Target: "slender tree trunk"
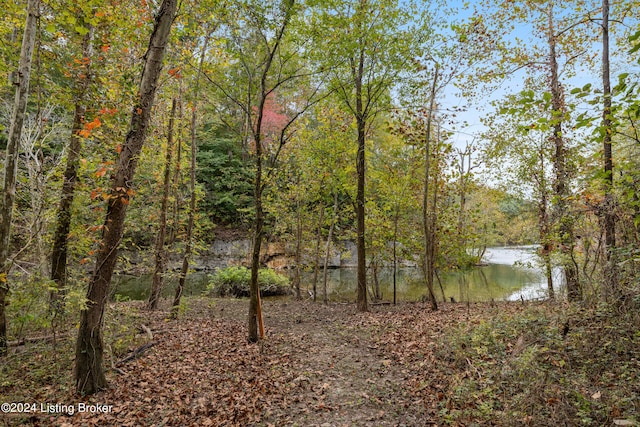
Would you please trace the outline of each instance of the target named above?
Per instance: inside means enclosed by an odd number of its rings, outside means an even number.
[[[75,378],[77,392],[83,394],[92,394],[105,388],[107,384],[103,367],[103,344],[102,331],[104,311],[108,296],[111,279],[117,259],[118,249],[123,232],[126,211],[132,192],[132,184],[138,160],[146,135],[168,38],[176,12],[177,0],[163,0],[157,14],[147,53],[145,54],[138,98],[132,110],[130,128],[116,164],[116,169],[112,177],[113,182],[103,230],[101,246],[96,259],[95,270],[89,284],[87,295],[87,308],[81,311],[81,316],[76,347]]]
[[[433,288],[433,284],[435,260],[435,230],[432,225],[435,214],[435,205],[430,206],[429,197],[431,191],[436,192],[438,188],[431,189],[431,160],[433,147],[432,146],[432,123],[435,106],[436,87],[439,74],[439,70],[436,66],[431,91],[430,107],[428,112],[426,132],[425,163],[425,172],[423,194],[423,204],[422,208],[423,230],[425,242],[425,250],[423,259],[425,279],[432,309],[437,310],[437,303]]]
[[[27,4],[27,14],[21,49],[18,72],[13,83],[16,87],[16,92],[7,143],[4,174],[4,182],[2,198],[0,202],[0,357],[7,352],[7,325],[5,309],[9,290],[8,275],[11,265],[9,260],[11,228],[15,203],[18,162],[21,135],[26,111],[28,96],[33,53],[35,44],[39,14],[40,0],[29,0]]]
[[[328,264],[330,253],[330,246],[333,238],[333,234],[335,226],[337,216],[338,206],[338,195],[337,191],[334,191],[334,202],[333,207],[332,218],[329,230],[325,248],[325,253],[323,269],[323,301],[325,305],[328,304],[327,286],[328,274]]]
[[[553,281],[551,257],[552,247],[551,225],[549,216],[548,189],[548,185],[545,172],[545,162],[544,147],[540,147],[539,153],[538,153],[540,161],[539,173],[534,173],[534,178],[540,192],[540,198],[538,202],[538,226],[540,242],[542,246],[539,253],[543,261],[547,283],[548,295],[550,300],[555,300],[555,294]]]
[[[259,278],[260,254],[263,235],[264,215],[262,201],[262,153],[261,140],[259,133],[256,138],[256,174],[254,191],[256,215],[254,225],[253,247],[252,251],[251,266],[250,297],[248,339],[249,342],[256,342],[264,337],[264,332],[262,320],[261,303],[259,284]]]
[[[263,182],[263,149],[262,126],[267,98],[274,88],[268,89],[268,79],[272,65],[291,19],[295,0],[288,0],[281,5],[285,14],[281,27],[276,31],[273,44],[268,52],[260,78],[260,87],[258,107],[256,113],[255,127],[249,127],[253,132],[254,140],[256,147],[256,164],[254,192],[256,215],[254,225],[254,234],[251,260],[250,300],[248,318],[248,341],[254,343],[264,338],[264,328],[259,283],[260,250],[264,233],[263,229],[265,220],[262,197],[265,186]],[[251,105],[245,105],[250,124]],[[284,145],[284,135],[281,133],[280,148]]]
[[[398,234],[399,212],[399,206],[396,202],[395,208],[394,223],[393,246],[393,304],[396,305],[397,289],[397,267],[398,263],[397,256],[397,238]]]
[[[94,29],[90,25],[89,32],[83,37],[82,56],[88,60],[81,71],[84,75],[84,79],[77,76],[77,93],[75,103],[75,109],[66,162],[66,166],[63,178],[63,183],[57,215],[51,258],[51,279],[55,284],[55,288],[50,295],[53,310],[58,313],[64,309],[63,299],[66,292],[68,245],[68,240],[72,216],[71,212],[77,181],[80,154],[82,147],[82,140],[80,134],[83,127],[87,105],[87,97],[89,88],[92,82],[91,62],[92,54],[92,44]]]
[[[302,299],[300,284],[301,278],[302,247],[302,222],[301,203],[299,198],[297,198],[296,203],[296,233],[295,231],[296,238],[295,261],[294,286],[297,301]]]
[[[167,138],[167,145],[163,178],[163,191],[159,219],[159,227],[158,234],[156,238],[155,257],[154,256],[155,264],[152,280],[152,285],[148,303],[148,307],[151,311],[157,309],[162,289],[164,275],[166,271],[166,258],[167,256],[165,247],[166,243],[167,220],[168,206],[170,187],[170,177],[172,168],[173,146],[174,135],[173,134],[177,104],[177,100],[173,98],[169,122]]]
[[[468,143],[464,150],[458,150],[458,154],[460,159],[459,170],[459,181],[458,185],[459,195],[458,230],[457,229],[458,238],[459,262],[468,260],[467,248],[466,250],[467,239],[465,235],[466,221],[467,184],[471,171],[471,156],[472,152],[471,147]],[[468,157],[468,169],[465,168],[465,164]]]
[[[546,194],[544,194],[539,202],[539,233],[542,246],[540,254],[544,264],[547,283],[548,295],[550,300],[555,300],[555,293],[553,283],[551,257],[552,246],[549,240],[550,238],[550,229],[549,218],[547,210],[547,201]]]
[[[378,261],[378,256],[374,256],[372,260],[371,265],[374,284],[374,290],[373,295],[375,301],[380,301],[382,298],[382,293],[380,287],[379,278],[378,273],[379,275],[379,269],[380,267]]]
[[[188,271],[189,264],[193,249],[194,241],[193,233],[195,219],[196,205],[197,200],[196,193],[196,169],[197,147],[197,98],[199,95],[200,79],[203,72],[204,62],[210,38],[212,32],[208,31],[204,41],[194,88],[194,102],[192,110],[190,129],[191,149],[190,176],[190,206],[186,234],[186,246],[178,285],[175,292],[171,313],[172,318],[177,318],[182,295]]]
[[[560,251],[569,301],[578,301],[582,299],[582,291],[580,286],[577,268],[573,259],[573,254],[575,243],[575,236],[572,216],[569,211],[569,199],[570,195],[568,183],[569,177],[566,156],[566,150],[563,132],[563,127],[565,111],[562,86],[559,79],[556,49],[556,40],[552,6],[550,5],[548,11],[548,32],[550,75],[550,85],[552,100],[552,129],[551,142],[555,148],[554,161],[555,178],[554,189],[556,202],[555,214],[559,237]]]
[[[357,255],[357,303],[358,311],[363,312],[368,312],[366,270],[365,215],[365,192],[366,162],[365,158],[366,146],[366,119],[363,101],[362,87],[364,75],[364,61],[365,57],[364,48],[361,48],[357,64],[357,68],[354,68],[354,76],[356,103],[357,138],[358,146],[356,163],[357,179],[356,209]]]
[[[602,0],[602,46],[602,58],[603,100],[602,127],[604,129],[603,136],[604,172],[604,217],[606,262],[605,273],[605,294],[609,296],[616,296],[618,292],[618,272],[616,256],[616,226],[615,203],[613,192],[613,179],[612,128],[612,99],[610,78],[609,41],[609,0]]]
[[[186,233],[186,245],[178,284],[176,288],[171,311],[171,318],[176,319],[178,316],[181,299],[188,273],[190,259],[193,251],[194,239],[193,235],[195,219],[196,203],[196,167],[197,145],[196,131],[197,119],[197,109],[195,105],[192,110],[191,125],[191,152],[190,175],[190,197],[189,212]],[[195,92],[197,95],[197,89],[198,85],[196,82],[196,88]],[[206,49],[206,41],[205,43],[205,51]],[[201,68],[203,62],[201,60]]]
[[[321,199],[320,203],[318,224],[316,232],[316,242],[314,254],[314,271],[312,283],[313,301],[316,302],[317,298],[317,286],[319,274],[320,258],[320,248],[322,237],[322,227],[324,220],[324,203]]]

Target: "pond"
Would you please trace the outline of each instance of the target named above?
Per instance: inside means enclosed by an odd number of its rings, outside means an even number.
[[[435,283],[436,298],[441,301],[443,292],[447,300],[452,298],[459,302],[475,302],[495,300],[543,299],[546,295],[546,280],[543,270],[537,265],[536,246],[488,248],[483,259],[488,265],[464,271],[456,271],[440,275],[440,281]],[[355,300],[356,268],[329,269],[327,287],[330,300],[347,302]],[[143,300],[148,298],[152,275],[137,276],[119,275],[114,277],[114,299],[127,300]],[[425,287],[419,268],[400,268],[397,273],[396,282],[397,301],[417,301],[425,295]],[[207,273],[197,272],[188,276],[183,295],[199,295],[206,289],[208,281]],[[380,272],[379,279],[383,300],[393,301],[393,272],[390,267]],[[177,272],[166,277],[162,297],[172,298],[178,281]],[[302,283],[303,292],[310,292],[313,273],[303,272]],[[322,300],[322,272],[320,272],[317,288],[318,299]],[[554,271],[554,283],[559,283],[559,271]]]

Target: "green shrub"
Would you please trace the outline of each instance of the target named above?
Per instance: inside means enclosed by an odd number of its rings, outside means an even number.
[[[7,314],[9,326],[8,335],[13,339],[20,340],[29,335],[41,334],[43,330],[63,325],[71,319],[75,320],[78,312],[86,307],[85,291],[80,285],[73,283],[65,290],[64,301],[64,309],[62,313],[58,313],[58,317],[54,317],[50,299],[50,292],[56,289],[55,285],[51,280],[35,275],[26,278],[15,274],[11,281],[12,286],[9,295],[9,304],[7,308]]]
[[[211,295],[223,297],[225,296],[244,297],[249,297],[249,287],[251,275],[251,271],[245,267],[239,266],[234,266],[223,269],[219,269],[213,274],[209,276],[209,283],[207,291]],[[258,280],[262,296],[288,295],[291,291],[288,278],[269,269],[260,269],[258,275]]]

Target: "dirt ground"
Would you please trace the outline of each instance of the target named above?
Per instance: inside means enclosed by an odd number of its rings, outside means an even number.
[[[125,306],[126,322],[140,322],[137,344],[156,343],[137,358],[124,364],[107,360],[110,389],[86,398],[74,396],[72,384],[64,394],[50,387],[23,393],[25,401],[36,401],[71,406],[76,412],[24,415],[4,415],[4,425],[123,426],[417,426],[437,425],[439,390],[445,387],[446,378],[429,375],[437,363],[435,354],[442,327],[469,315],[470,308],[463,304],[446,304],[437,312],[430,312],[426,304],[372,305],[370,313],[358,313],[354,304],[324,304],[285,299],[264,301],[266,339],[259,344],[248,344],[246,338],[246,319],[248,304],[247,300],[195,298],[189,300],[187,310],[178,321],[167,321],[168,308],[150,313],[138,302],[121,303],[106,314],[113,317]]]

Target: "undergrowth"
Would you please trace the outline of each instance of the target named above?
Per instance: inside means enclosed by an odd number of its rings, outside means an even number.
[[[17,342],[3,359],[0,365],[0,395],[3,402],[31,402],[37,400],[44,402],[54,402],[62,394],[66,394],[74,389],[72,372],[73,368],[77,327],[76,321],[77,311],[66,310],[64,326],[58,325],[53,331],[50,322],[39,325],[29,324],[29,331],[36,339],[27,339],[23,342]],[[136,348],[147,339],[140,327],[144,320],[139,309],[140,303],[111,303],[108,309],[109,313],[104,328],[105,358],[105,368],[109,369],[121,358]]]
[[[560,426],[565,425],[635,425],[640,419],[640,339],[638,303],[633,306],[621,311],[603,303],[590,309],[569,305],[542,304],[530,307],[517,314],[499,314],[476,325],[459,325],[451,330],[440,349],[439,358],[447,362],[452,373],[446,397],[441,403],[440,417],[449,424]]]
[[[220,297],[230,296],[237,297],[248,297],[250,293],[249,289],[251,277],[251,272],[248,268],[240,266],[233,266],[223,269],[219,269],[213,274],[209,276],[209,280],[208,293],[215,296]],[[258,284],[261,290],[261,295],[266,296],[289,295],[291,291],[288,278],[270,269],[260,269],[258,272]]]

